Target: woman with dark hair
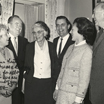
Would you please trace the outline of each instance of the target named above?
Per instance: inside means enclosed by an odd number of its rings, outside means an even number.
[[[25,104],[52,104],[52,80],[54,69],[54,61],[55,63],[54,56],[55,55],[54,53],[53,44],[50,42],[46,40],[49,39],[50,32],[49,28],[44,22],[40,21],[39,21],[35,23],[33,27],[33,34],[35,38],[35,41],[27,45],[26,51],[25,64],[25,68],[26,72],[24,76],[25,76],[25,92],[24,90],[25,98]]]
[[[74,20],[71,32],[72,36],[72,40],[75,41],[75,44],[69,47],[64,57],[62,65],[60,74],[57,81],[57,90],[59,91],[55,91],[59,93],[55,93],[54,91],[54,96],[53,96],[56,101],[56,104],[78,104],[83,103],[83,100],[86,94],[87,89],[89,84],[91,68],[92,60],[92,52],[91,45],[93,44],[95,35],[95,27],[93,23],[86,18],[84,17],[79,17],[81,18],[77,18]]]

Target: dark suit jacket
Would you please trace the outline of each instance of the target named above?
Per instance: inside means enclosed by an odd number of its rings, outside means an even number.
[[[12,50],[13,53],[16,61],[19,69],[20,71],[20,73],[18,83],[18,88],[17,88],[13,91],[12,98],[12,104],[21,104],[21,91],[23,76],[24,66],[25,54],[26,46],[28,43],[27,39],[24,38],[20,36],[18,36],[18,57],[16,54],[13,46],[11,40],[9,40],[9,45],[7,47],[11,50]]]
[[[57,61],[55,62],[57,62],[55,66],[57,66],[57,70],[55,71],[56,75],[55,73],[56,77],[55,75],[55,81],[56,81],[60,72],[63,58],[65,53],[66,53],[67,50],[70,45],[74,44],[74,40],[73,42],[72,39],[71,33],[70,35],[61,53],[59,57],[57,57]],[[56,57],[57,55],[57,45],[59,37],[58,37],[54,39],[53,44],[54,42],[55,51]]]
[[[90,99],[92,103],[93,104],[103,104],[104,102],[104,30],[101,30],[98,35],[100,37],[96,38],[93,49],[93,53],[92,66],[91,74],[90,85],[90,89],[91,99]]]
[[[31,42],[33,43],[28,44],[26,50],[25,64],[26,75],[25,73],[24,77],[25,77],[27,82],[31,83],[32,77],[33,77],[34,69],[34,61],[35,47],[35,42]],[[55,62],[55,51],[52,43],[48,41],[49,52],[51,63],[51,78],[53,79],[55,68],[54,64]]]

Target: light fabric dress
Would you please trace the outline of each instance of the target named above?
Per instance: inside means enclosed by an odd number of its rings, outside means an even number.
[[[58,78],[57,82],[58,90],[59,88],[58,97],[56,103],[57,104],[73,104],[74,100],[75,102],[76,97],[79,97],[84,98],[88,87],[90,76],[91,69],[92,57],[92,50],[89,45],[85,44],[78,46],[74,47],[76,46],[73,45],[69,47],[63,59],[61,70],[61,71]]]
[[[5,57],[4,56],[2,52],[0,52],[0,88],[3,88],[11,86],[11,84],[16,83],[17,83],[19,74],[19,70],[16,63],[15,62],[14,57],[12,51],[5,47],[4,49]],[[0,104],[12,104],[11,101],[11,96],[9,97],[5,97],[0,94]]]

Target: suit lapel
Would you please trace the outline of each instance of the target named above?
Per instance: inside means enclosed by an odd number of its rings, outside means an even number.
[[[18,36],[18,57],[21,52],[22,45],[21,47],[22,44],[23,46],[22,42],[21,38]]]
[[[70,58],[70,55],[72,52],[74,48],[74,44],[70,46],[67,51],[65,56],[66,60],[69,56]]]
[[[14,57],[16,57],[16,53],[14,49],[13,45],[9,37],[9,45],[7,46],[11,51],[12,49],[12,51],[14,55]]]
[[[31,45],[30,50],[31,48],[30,55],[30,60],[29,60],[31,65],[33,68],[32,67],[33,70],[33,74],[35,69],[34,68],[34,61],[35,49],[35,43],[34,41]]]
[[[59,37],[55,39],[57,40],[54,42],[55,49],[56,55],[57,53],[57,45]]]
[[[53,49],[52,51],[53,48],[49,42],[48,41],[48,45],[50,58],[52,60],[53,57],[52,56]]]
[[[94,45],[93,49],[94,51],[101,42],[104,38],[104,33],[102,29],[101,32],[97,35],[100,35],[98,39],[96,39]]]
[[[72,37],[71,35],[70,35],[62,51],[60,55],[61,58],[63,55],[63,53],[64,55],[68,47],[72,44],[72,39],[71,41]]]

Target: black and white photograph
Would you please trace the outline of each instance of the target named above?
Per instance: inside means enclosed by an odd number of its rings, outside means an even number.
[[[104,102],[104,0],[0,0],[0,104],[103,104]]]

